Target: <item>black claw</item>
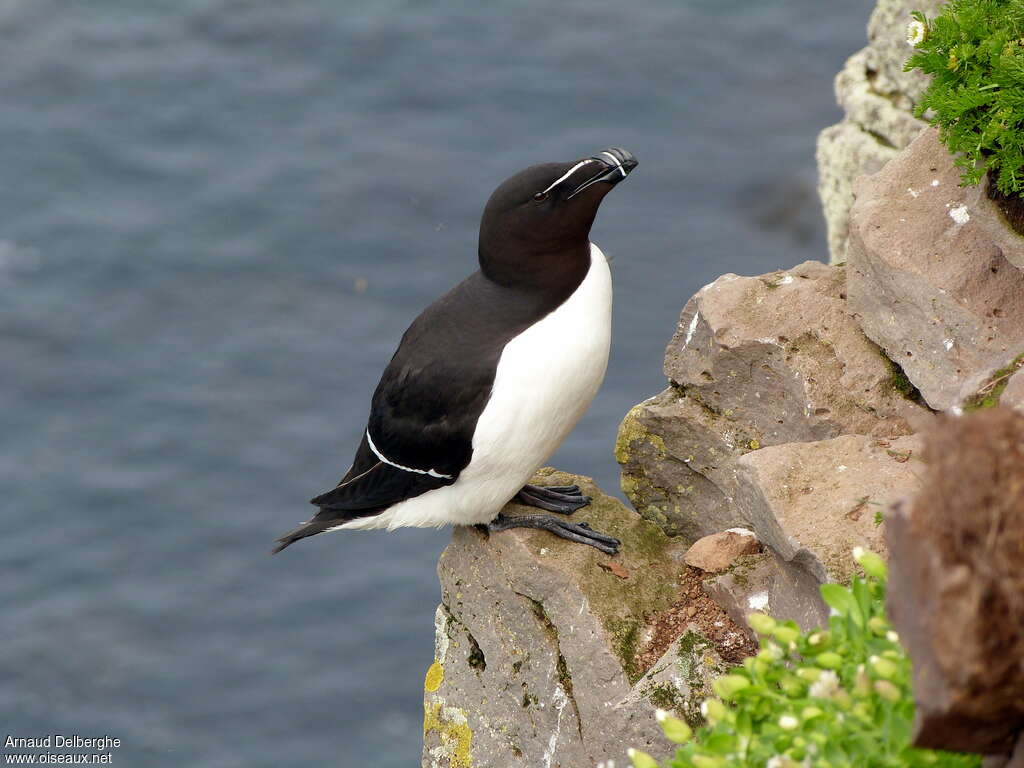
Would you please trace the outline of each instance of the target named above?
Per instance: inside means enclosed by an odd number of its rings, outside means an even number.
[[[522,504],[535,507],[562,514],[570,514],[591,502],[591,497],[580,494],[578,485],[545,487],[528,484],[513,499]]]
[[[580,489],[578,485],[568,485],[564,486],[529,486],[533,488],[543,488],[546,490],[566,494],[574,495],[579,494]]]
[[[596,532],[586,523],[572,523],[547,515],[526,515],[511,517],[500,514],[488,526],[489,531],[496,532],[515,527],[525,527],[546,530],[562,538],[591,546],[607,554],[615,555],[621,543],[618,539]]]

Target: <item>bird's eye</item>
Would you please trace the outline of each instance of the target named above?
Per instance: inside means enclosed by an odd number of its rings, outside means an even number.
[[[533,200],[536,202],[542,202],[548,198],[548,191],[537,191],[533,196]]]

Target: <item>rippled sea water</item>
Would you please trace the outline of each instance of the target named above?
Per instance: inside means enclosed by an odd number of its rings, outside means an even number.
[[[613,354],[604,390],[553,462],[617,492],[618,472],[611,455],[617,423],[630,405],[662,389],[661,356],[685,299],[722,272],[759,273],[826,255],[813,163],[813,137],[838,117],[831,90],[832,75],[863,41],[870,2],[683,0],[460,3],[200,0],[4,1],[0,6],[0,476],[4,533],[0,554],[0,722],[13,736],[77,733],[121,738],[112,764],[146,768],[320,765],[404,768],[419,764],[422,676],[431,660],[437,562],[447,531],[333,534],[268,557],[273,538],[312,512],[305,500],[335,483],[350,461],[375,381],[407,324],[430,301],[475,268],[476,229],[483,202],[500,180],[533,162],[572,159],[615,144],[633,150],[642,164],[604,203],[592,236],[612,258],[617,295]]]

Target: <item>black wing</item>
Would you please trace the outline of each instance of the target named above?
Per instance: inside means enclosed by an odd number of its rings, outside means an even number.
[[[319,507],[318,513],[310,520],[280,537],[273,553],[279,552],[294,542],[358,518],[376,515],[395,503],[455,482],[455,477],[438,477],[428,474],[408,471],[388,464],[378,458],[369,446],[365,431],[353,465],[335,488],[312,499],[311,502]]]
[[[277,552],[297,540],[321,532],[349,520],[378,514],[392,505],[455,482],[472,457],[472,438],[479,418],[490,396],[500,355],[509,340],[557,306],[564,297],[508,295],[510,291],[486,280],[478,271],[426,309],[408,329],[374,392],[369,420],[352,466],[337,487],[311,500],[321,510],[312,520],[280,538]],[[367,433],[377,451],[370,447]]]
[[[352,467],[335,488],[312,499],[311,503],[321,508],[321,514],[332,513],[335,518],[349,519],[375,514],[398,502],[455,482],[457,475],[445,477],[421,471],[414,471],[393,466],[379,459],[369,446],[365,432]]]

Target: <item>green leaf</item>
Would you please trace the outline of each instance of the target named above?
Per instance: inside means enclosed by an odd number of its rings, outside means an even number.
[[[741,710],[737,713],[735,726],[736,732],[741,738],[749,738],[753,730],[751,714],[746,710]]]
[[[833,609],[841,616],[850,616],[855,612],[859,614],[860,612],[855,599],[851,592],[847,589],[838,584],[829,583],[821,585],[820,592],[823,599],[828,606]]]
[[[858,608],[862,616],[869,617],[871,614],[871,597],[869,588],[867,583],[858,578],[854,578],[851,588],[852,593]]]

